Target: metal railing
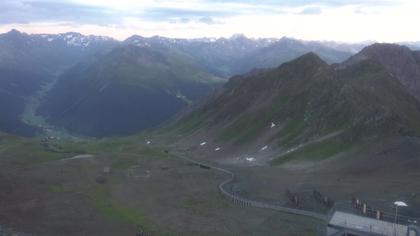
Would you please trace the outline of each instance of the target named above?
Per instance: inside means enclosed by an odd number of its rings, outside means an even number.
[[[228,179],[218,185],[219,191],[222,195],[230,200],[235,204],[252,207],[273,210],[281,212],[309,217],[319,220],[325,221],[329,218],[327,215],[305,210],[287,207],[279,205],[266,203],[252,200],[248,199],[236,194],[230,192],[224,187],[232,182],[235,178],[235,174],[229,170],[196,160],[191,159],[186,157],[180,156],[175,155],[175,157],[183,159],[191,163],[193,163],[199,166],[204,166],[210,169],[218,170],[230,176]]]

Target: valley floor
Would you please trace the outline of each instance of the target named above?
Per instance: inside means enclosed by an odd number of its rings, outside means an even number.
[[[40,128],[42,131],[42,135],[47,137],[51,137],[60,139],[64,138],[69,139],[81,139],[70,134],[62,128],[57,127],[48,123],[45,118],[37,114],[37,110],[45,96],[51,89],[53,89],[57,81],[57,77],[43,85],[39,91],[38,91],[32,96],[27,99],[23,112],[20,116],[20,119],[27,125]]]

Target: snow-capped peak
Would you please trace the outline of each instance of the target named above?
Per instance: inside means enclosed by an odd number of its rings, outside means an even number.
[[[79,33],[69,32],[70,33],[66,33],[57,35],[57,38],[62,40],[65,41],[68,46],[87,47],[94,42],[108,41],[112,40],[111,38],[102,36],[96,36],[90,35],[86,36]]]

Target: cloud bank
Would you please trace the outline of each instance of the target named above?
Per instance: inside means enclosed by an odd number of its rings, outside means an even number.
[[[227,37],[236,33],[242,33],[252,37],[275,37],[288,36],[305,39],[351,41],[377,40],[382,41],[415,41],[420,40],[420,33],[415,30],[420,19],[416,11],[420,6],[417,0],[222,0],[144,0],[140,1],[132,0],[93,0],[89,1],[79,0],[1,0],[0,5],[0,31],[4,32],[13,28],[32,33],[55,33],[67,31],[78,31],[82,33],[107,35],[115,38],[122,39],[133,34],[139,34],[147,36],[158,35],[173,37],[191,38],[198,37]]]

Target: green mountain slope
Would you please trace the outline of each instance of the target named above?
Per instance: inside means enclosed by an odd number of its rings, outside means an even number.
[[[209,139],[218,146],[223,145],[238,150],[255,150],[249,154],[261,155],[260,147],[268,145],[271,157],[295,152],[305,147],[316,148],[310,152],[321,152],[320,156],[324,158],[357,145],[366,140],[377,140],[397,136],[418,136],[420,132],[420,104],[399,80],[389,73],[383,65],[373,60],[365,60],[346,66],[334,65],[330,66],[312,52],[292,61],[286,63],[275,69],[256,71],[246,75],[234,77],[226,84],[222,91],[207,103],[179,121],[174,131],[193,139],[198,137]]]
[[[110,52],[80,63],[62,75],[54,89],[47,95],[39,110],[40,114],[45,116],[49,122],[66,128],[71,132],[91,136],[127,135],[135,133],[141,130],[155,126],[166,120],[186,106],[192,101],[199,99],[206,95],[218,85],[221,80],[207,73],[190,58],[179,52],[172,50],[126,45],[115,49]]]
[[[29,35],[12,29],[9,33],[0,34],[0,96],[2,101],[0,103],[0,131],[10,132],[21,135],[33,135],[38,131],[42,131],[35,125],[28,125],[21,120],[21,116],[29,100],[34,97],[41,87],[53,81],[57,75],[84,58],[99,51],[105,51],[116,45],[117,42],[108,38],[104,38],[92,36],[85,36],[75,33],[70,33],[55,35]]]
[[[384,66],[386,70],[398,79],[410,92],[414,96],[418,99],[420,99],[420,51],[411,51],[408,47],[395,44],[374,44],[365,48],[340,66],[344,67],[367,60],[372,60]]]

